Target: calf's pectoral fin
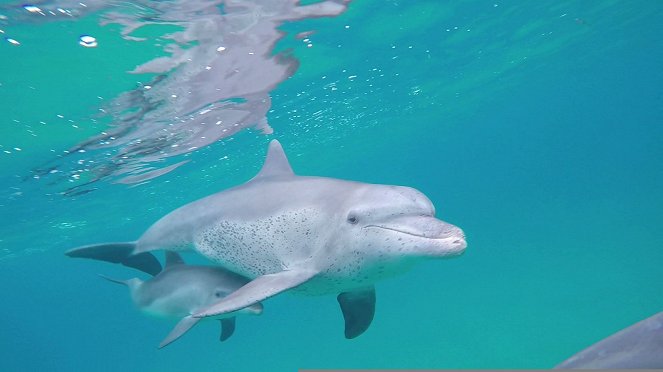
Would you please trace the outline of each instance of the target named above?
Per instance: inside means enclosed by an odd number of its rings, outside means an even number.
[[[177,324],[164,340],[160,343],[159,348],[162,348],[175,341],[195,325],[201,318],[195,318],[191,316],[186,316],[177,323]]]
[[[110,262],[117,263],[143,271],[154,276],[158,274],[162,269],[161,265],[154,255],[148,252],[132,255],[136,246],[136,242],[117,242],[113,243],[104,243],[77,247],[64,253],[69,257],[93,259]]]
[[[341,293],[336,297],[339,303],[345,320],[345,338],[350,339],[355,338],[367,330],[371,323],[374,316],[376,296],[374,286],[365,289]]]
[[[221,328],[220,341],[222,342],[228,339],[233,334],[235,329],[236,319],[235,317],[232,317],[228,318],[220,319],[221,324]]]
[[[253,280],[236,291],[230,294],[218,302],[200,310],[192,316],[197,317],[205,317],[223,314],[242,309],[257,302],[264,300],[284,291],[298,286],[310,279],[317,274],[317,271],[305,270],[289,270],[271,274],[263,275]]]

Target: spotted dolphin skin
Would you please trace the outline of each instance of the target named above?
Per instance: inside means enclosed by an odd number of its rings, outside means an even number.
[[[156,222],[135,242],[98,244],[86,247],[90,258],[120,262],[129,266],[141,266],[143,260],[134,259],[145,252],[160,249],[175,250],[192,249],[231,270],[253,279],[250,283],[217,302],[197,311],[193,317],[215,316],[238,310],[290,289],[302,293],[314,295],[336,294],[345,319],[345,336],[352,339],[364,332],[373,320],[375,301],[374,282],[401,273],[421,258],[446,258],[460,255],[467,247],[462,229],[435,218],[435,208],[428,198],[417,190],[407,187],[363,183],[330,178],[295,175],[279,142],[274,139],[270,144],[265,162],[260,172],[248,182],[193,202],[173,211]]]
[[[101,276],[112,282],[128,285],[132,300],[139,309],[147,314],[159,317],[181,319],[165,339],[160,343],[159,348],[166,346],[179,338],[202,319],[190,316],[196,311],[218,301],[247,283],[249,279],[220,267],[189,265],[185,264],[179,255],[174,252],[166,252],[166,264],[164,269],[151,279],[144,281],[137,278],[126,280],[119,280]],[[237,312],[225,314],[215,318],[220,320],[222,329],[220,340],[225,341],[235,332],[235,313],[259,314],[263,311],[261,303],[256,303]],[[86,247],[66,252],[69,257],[87,257]],[[151,256],[152,265],[160,265],[151,253],[145,253],[143,257]],[[150,266],[151,271],[155,266]]]
[[[576,354],[554,368],[558,369],[663,369],[663,312],[660,312],[604,339]]]

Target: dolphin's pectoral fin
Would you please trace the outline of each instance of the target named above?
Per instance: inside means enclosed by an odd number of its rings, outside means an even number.
[[[372,285],[370,288],[349,292],[340,293],[337,297],[339,303],[345,320],[345,338],[350,339],[355,338],[367,330],[371,323],[374,316],[376,296],[374,287]]]
[[[138,278],[129,279],[127,280],[123,280],[111,278],[101,274],[98,274],[100,277],[114,283],[120,284],[128,286],[132,290],[143,284],[142,280]]]
[[[258,302],[266,299],[286,290],[296,287],[305,282],[317,274],[317,271],[307,270],[290,270],[261,276],[253,280],[236,291],[230,294],[220,301],[206,308],[203,308],[193,315],[195,317],[205,317],[228,313],[234,311],[241,309]]]
[[[121,242],[119,243],[104,243],[84,246],[75,248],[65,252],[66,256],[80,258],[85,258],[117,263],[143,271],[154,276],[158,274],[161,270],[161,265],[155,256],[148,252],[132,255],[136,246],[136,242]]]
[[[222,342],[228,339],[233,334],[235,329],[236,319],[235,317],[231,317],[229,318],[225,318],[220,320],[221,324],[221,330],[220,341]]]
[[[128,286],[127,280],[124,280],[111,278],[101,274],[98,274],[100,277],[111,282]]]
[[[191,316],[187,316],[180,320],[177,324],[164,340],[159,344],[159,348],[162,348],[175,341],[195,325],[201,318],[195,318]]]

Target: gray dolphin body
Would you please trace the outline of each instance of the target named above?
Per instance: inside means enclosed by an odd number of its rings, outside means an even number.
[[[199,310],[193,317],[213,316],[238,310],[289,289],[313,295],[336,294],[345,319],[345,337],[352,338],[364,332],[373,320],[375,301],[374,283],[383,278],[403,272],[420,258],[442,258],[460,255],[467,247],[462,229],[435,218],[435,208],[426,196],[414,188],[364,183],[330,178],[295,175],[279,142],[274,139],[270,144],[266,160],[260,172],[251,180],[241,185],[209,196],[176,209],[153,224],[136,242],[98,244],[81,248],[80,253],[91,258],[120,262],[129,265],[141,265],[129,260],[156,249],[179,250],[191,248],[230,269],[253,279],[250,283],[214,304]],[[118,247],[132,247],[131,256]]]
[[[160,343],[159,348],[166,346],[179,338],[202,319],[191,316],[195,312],[220,300],[249,282],[249,279],[220,267],[189,265],[185,264],[176,252],[166,252],[166,264],[164,269],[151,279],[144,281],[137,278],[126,280],[117,280],[102,276],[106,279],[116,283],[128,285],[133,303],[141,310],[148,314],[160,317],[181,319],[167,337]],[[221,342],[227,339],[233,334],[235,327],[235,312],[214,317],[220,319],[222,329],[220,338]],[[258,314],[262,313],[262,306],[259,302],[236,312],[239,313]],[[75,249],[66,253],[72,257],[81,257]]]
[[[657,369],[663,368],[663,311],[612,335],[583,350],[555,367],[559,369]]]

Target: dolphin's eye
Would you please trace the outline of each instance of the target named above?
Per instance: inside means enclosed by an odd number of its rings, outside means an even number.
[[[350,214],[347,219],[348,223],[353,224],[353,225],[358,223],[358,219],[356,215],[352,214]]]
[[[215,297],[219,298],[224,297],[225,293],[223,291],[219,290],[217,290],[214,295],[215,295]]]

